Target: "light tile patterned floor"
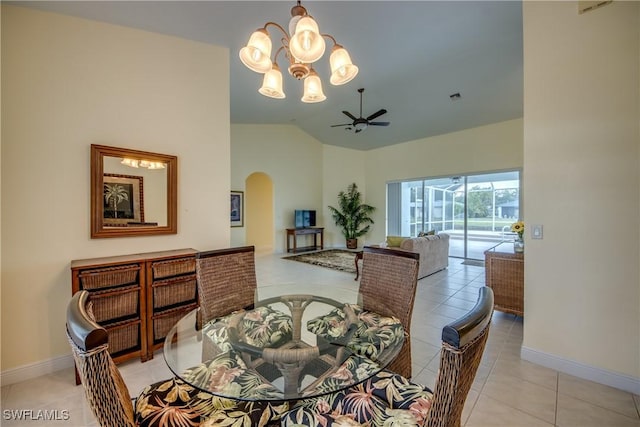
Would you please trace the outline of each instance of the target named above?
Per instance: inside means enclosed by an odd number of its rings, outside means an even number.
[[[488,343],[476,378],[468,397],[463,415],[463,425],[468,427],[491,426],[590,426],[607,427],[640,426],[640,397],[612,388],[553,371],[520,359],[523,328],[522,318],[495,312]],[[484,284],[484,268],[462,264],[460,259],[450,258],[450,265],[448,269],[423,279],[419,282],[412,325],[412,341],[414,381],[433,386],[438,371],[441,328],[473,306],[477,296],[477,289]],[[82,388],[74,385],[72,368],[1,388],[2,426],[96,426],[95,422],[85,402]],[[259,287],[290,283],[293,287],[303,281],[319,290],[334,287],[356,290],[358,285],[352,275],[306,264],[282,260],[279,254],[258,254],[256,258]],[[171,376],[161,353],[157,352],[153,360],[143,363],[135,360],[118,365],[133,397],[146,385]],[[64,418],[63,410],[69,411],[69,419],[56,421],[25,421],[7,420],[8,411],[20,409],[37,410],[59,410],[60,418]]]

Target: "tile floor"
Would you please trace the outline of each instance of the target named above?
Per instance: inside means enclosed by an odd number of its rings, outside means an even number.
[[[462,421],[464,426],[590,426],[607,427],[640,426],[640,397],[635,395],[548,369],[520,359],[523,325],[522,318],[495,312],[487,346],[475,381],[467,399]],[[451,258],[449,269],[425,278],[419,281],[412,325],[412,337],[414,381],[433,386],[439,363],[440,333],[442,326],[472,308],[477,296],[477,288],[484,285],[484,268],[462,264],[460,259]],[[96,426],[95,422],[85,402],[82,388],[74,385],[72,369],[66,369],[52,374],[1,388],[2,426]],[[358,283],[353,280],[353,275],[281,259],[281,254],[258,254],[256,260],[259,286],[288,283],[294,285],[302,280],[319,288],[336,286],[356,290]],[[119,365],[132,396],[136,396],[144,385],[169,377],[169,373],[160,350],[152,360],[144,363],[135,360]],[[37,410],[57,410],[60,418],[64,418],[68,410],[68,420],[50,421],[23,421],[11,420],[8,411],[20,409]]]

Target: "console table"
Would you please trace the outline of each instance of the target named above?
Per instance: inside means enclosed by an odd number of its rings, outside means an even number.
[[[494,290],[494,301],[495,309],[501,311],[521,316],[524,314],[524,254],[514,252],[512,242],[505,242],[485,251],[485,263],[486,285]]]
[[[286,229],[287,247],[287,252],[291,252],[296,253],[297,251],[308,250],[312,250],[323,249],[323,243],[324,227],[310,227],[308,228],[290,228]],[[297,237],[302,235],[313,235],[313,246],[301,247],[297,247]],[[294,238],[293,239],[293,248],[291,248],[290,243],[290,237]],[[319,245],[317,239],[318,235],[320,236],[320,240]]]

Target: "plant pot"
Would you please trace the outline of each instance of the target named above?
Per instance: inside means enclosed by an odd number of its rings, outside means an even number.
[[[346,245],[347,249],[357,249],[357,239],[346,239]]]

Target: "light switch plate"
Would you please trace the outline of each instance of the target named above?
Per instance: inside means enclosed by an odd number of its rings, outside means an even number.
[[[531,234],[532,239],[543,239],[543,226],[541,225],[532,225],[532,229]]]

